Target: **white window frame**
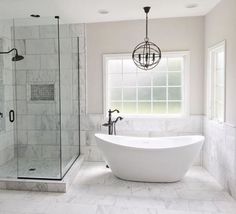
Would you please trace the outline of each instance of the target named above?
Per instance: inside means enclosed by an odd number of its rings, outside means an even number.
[[[154,118],[152,117],[159,118],[175,118],[188,117],[189,115],[189,110],[190,104],[189,106],[190,100],[189,93],[190,71],[190,51],[169,51],[167,52],[162,52],[162,57],[168,56],[177,57],[181,56],[185,58],[184,63],[184,68],[182,78],[183,87],[182,88],[182,103],[183,105],[181,114],[125,114],[121,112],[121,116],[122,115],[127,118]],[[114,53],[116,54],[103,54],[103,113],[104,117],[108,117],[107,116],[108,107],[107,109],[108,102],[107,97],[108,99],[108,70],[106,65],[108,64],[105,62],[109,59],[121,57],[130,57],[132,53],[118,53],[120,54]]]
[[[207,86],[208,84],[207,91],[207,114],[208,118],[215,121],[219,123],[225,123],[226,113],[225,106],[226,108],[226,41],[225,40],[221,42],[220,42],[213,46],[209,48],[208,49],[207,71]],[[224,75],[223,80],[224,84],[223,89],[224,87],[223,98],[223,119],[221,120],[218,118],[214,117],[215,105],[215,96],[214,98],[215,92],[215,63],[212,58],[214,53],[215,54],[216,54],[218,50],[223,49],[224,53]]]

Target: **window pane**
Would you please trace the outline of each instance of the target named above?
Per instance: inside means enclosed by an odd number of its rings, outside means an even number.
[[[108,72],[111,73],[121,73],[122,71],[122,60],[120,59],[112,59],[108,60]]]
[[[167,112],[167,107],[166,102],[154,102],[153,105],[153,113],[158,114],[166,114]]]
[[[162,72],[166,72],[168,70],[167,67],[167,58],[166,57],[162,57],[162,58],[159,63],[153,70],[153,71]]]
[[[138,85],[141,86],[151,86],[151,77],[150,73],[138,73]],[[143,70],[142,72],[144,72]]]
[[[123,73],[123,85],[126,86],[136,86],[136,74],[129,74],[125,73],[124,75]]]
[[[121,100],[122,98],[122,89],[118,88],[119,89],[110,89],[110,100]]]
[[[181,87],[169,87],[168,90],[168,100],[180,100],[182,99],[181,92]]]
[[[216,104],[216,116],[215,114],[216,118],[218,118],[219,121],[223,121],[224,115],[224,108],[223,103],[216,102],[215,106]]]
[[[168,73],[168,85],[173,86],[180,86],[181,84],[181,73],[179,72],[171,72],[173,73]]]
[[[136,88],[124,88],[123,91],[123,99],[126,100],[136,100]]]
[[[126,73],[131,73],[129,72],[133,73],[136,72],[136,67],[132,59],[124,59],[123,62],[123,72]]]
[[[216,73],[216,84],[220,85],[224,85],[224,70],[217,70]]]
[[[223,87],[216,86],[216,92],[215,99],[219,101],[223,102],[224,96],[224,91]]]
[[[166,100],[166,88],[153,88],[153,99],[156,100]]]
[[[122,103],[120,102],[111,102],[109,106],[107,107],[110,109],[120,109],[118,110],[122,111]]]
[[[124,102],[123,105],[123,113],[131,113],[135,114],[136,112],[136,103],[134,102]]]
[[[182,69],[182,58],[178,57],[174,58],[169,58],[168,61],[168,70],[171,71],[181,71]]]
[[[143,114],[150,114],[151,112],[151,103],[149,102],[139,102],[138,105],[138,113]]]
[[[173,114],[177,114],[181,113],[181,102],[168,102],[168,113]]]
[[[151,100],[151,88],[139,88],[138,91],[138,99],[141,100]]]
[[[122,84],[122,75],[120,74],[109,74],[108,79],[108,87],[111,88],[109,87],[114,87],[121,86]]]
[[[166,86],[167,82],[167,74],[164,72],[156,72],[158,73],[154,73],[153,76],[153,86]]]
[[[216,62],[217,60],[216,68],[219,69],[223,69],[224,67],[224,52],[221,52],[217,53],[217,54],[216,58],[217,56]]]

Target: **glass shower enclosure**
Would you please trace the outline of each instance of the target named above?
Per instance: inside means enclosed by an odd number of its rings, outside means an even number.
[[[71,25],[66,24],[62,24],[59,17],[42,18],[44,17],[31,16],[25,19],[15,19],[12,23],[8,20],[9,30],[8,47],[3,47],[6,42],[1,37],[1,26],[0,29],[0,49],[16,48],[19,54],[25,58],[16,62],[11,61],[12,55],[0,55],[0,62],[3,72],[0,72],[0,110],[3,116],[0,115],[0,128],[0,137],[5,133],[10,133],[10,137],[1,138],[2,143],[11,145],[8,150],[10,156],[4,160],[0,161],[0,177],[8,178],[47,179],[62,179],[74,162],[80,156],[79,121],[79,60],[78,55],[79,39],[73,31]],[[7,70],[12,74],[10,78],[6,76]],[[6,130],[6,126],[9,126],[10,131]],[[3,25],[7,29],[5,22]]]

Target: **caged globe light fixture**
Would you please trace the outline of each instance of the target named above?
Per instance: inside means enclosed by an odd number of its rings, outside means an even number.
[[[132,54],[132,58],[134,62],[137,67],[143,70],[150,70],[152,69],[158,65],[161,59],[161,51],[159,47],[155,44],[154,43],[149,41],[148,34],[148,14],[150,10],[151,7],[145,7],[143,8],[146,14],[146,36],[144,40],[145,41],[141,43],[136,46]]]

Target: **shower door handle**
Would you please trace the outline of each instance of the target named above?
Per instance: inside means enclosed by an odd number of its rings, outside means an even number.
[[[10,110],[9,113],[9,120],[10,122],[14,122],[15,118],[14,110]]]

